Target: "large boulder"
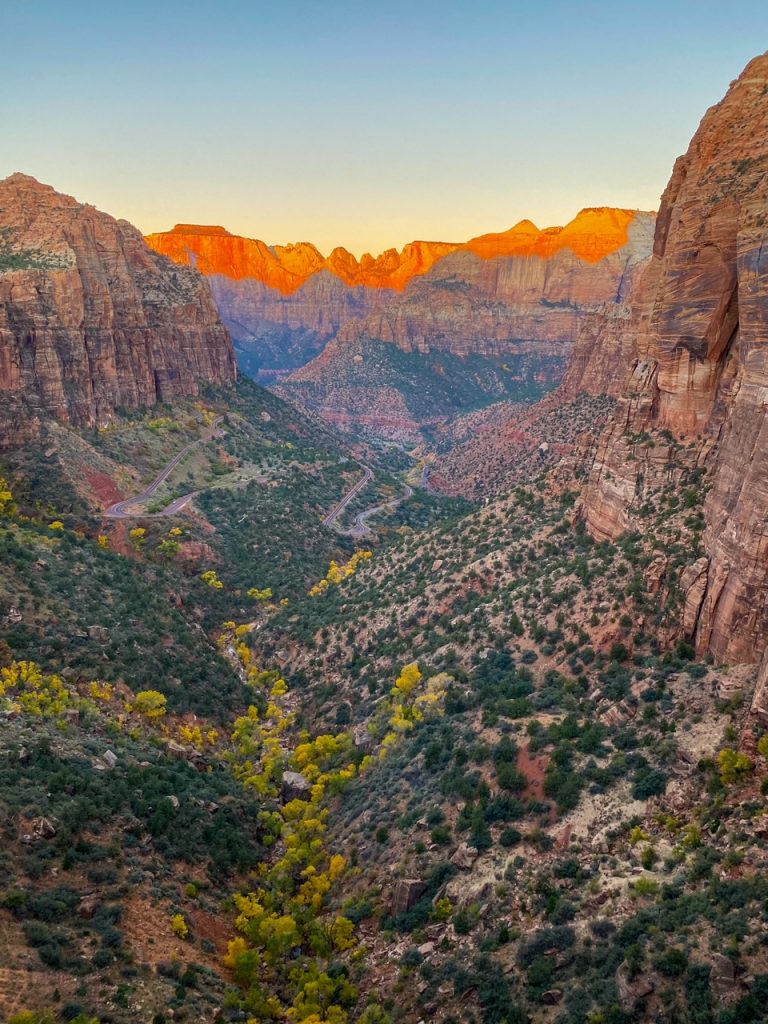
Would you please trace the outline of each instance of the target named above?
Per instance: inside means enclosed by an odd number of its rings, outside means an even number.
[[[655,984],[646,976],[642,974],[632,977],[629,966],[625,961],[618,968],[616,974],[616,982],[621,1005],[625,1012],[631,1013],[637,1005],[653,993]]]
[[[406,912],[418,902],[426,890],[426,884],[422,881],[418,879],[399,879],[395,885],[392,902],[392,915],[395,916]]]
[[[309,801],[311,795],[312,783],[301,773],[291,771],[287,771],[283,773],[280,793],[282,801],[286,803],[295,800]]]

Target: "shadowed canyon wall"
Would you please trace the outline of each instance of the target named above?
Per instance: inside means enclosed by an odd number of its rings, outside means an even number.
[[[583,515],[596,537],[614,537],[624,530],[642,528],[641,506],[649,489],[671,479],[671,445],[682,449],[689,464],[706,469],[704,556],[688,567],[679,581],[685,597],[684,626],[701,651],[711,651],[720,661],[756,661],[765,649],[768,636],[768,433],[766,410],[768,401],[768,54],[752,61],[721,102],[707,112],[686,153],[676,163],[658,215],[652,259],[634,294],[623,340],[626,351],[636,351],[616,418],[603,437],[584,497]],[[611,334],[597,334],[596,346],[613,344]],[[655,431],[653,448],[643,443],[644,431]]]
[[[0,433],[20,432],[30,421],[30,414],[48,415],[85,426],[106,422],[117,409],[146,407],[197,392],[199,380],[223,383],[235,380],[236,366],[231,340],[218,315],[206,280],[194,268],[180,267],[149,249],[138,230],[19,173],[0,182],[0,403],[7,428]]]

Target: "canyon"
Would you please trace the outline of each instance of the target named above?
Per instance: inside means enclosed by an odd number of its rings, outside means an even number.
[[[439,260],[427,274],[413,279],[406,289],[380,310],[343,325],[320,356],[279,383],[278,393],[346,429],[365,428],[386,410],[401,409],[401,422],[386,432],[391,439],[418,439],[424,431],[454,415],[504,398],[518,402],[538,399],[561,381],[584,317],[609,314],[622,308],[641,267],[649,255],[654,222],[653,214],[601,209],[583,211],[564,229],[538,233],[525,244],[526,233],[517,229],[480,245],[476,242]],[[450,397],[435,393],[435,379],[450,381]]]
[[[334,347],[324,361],[295,378],[297,383],[311,379],[321,387],[325,368],[330,361],[347,370],[364,340],[393,342],[405,351],[443,350],[461,356],[471,353],[493,355],[516,351],[514,342],[572,340],[582,307],[592,309],[625,295],[637,265],[649,255],[654,215],[602,207],[584,210],[565,227],[540,230],[525,220],[507,231],[482,235],[462,243],[416,241],[374,257],[367,253],[359,260],[339,246],[326,259],[310,242],[278,247],[235,235],[220,227],[178,225],[171,231],[147,235],[147,244],[182,264],[193,264],[207,275],[222,318],[232,333],[242,369],[265,382],[282,378],[320,356],[333,339]],[[320,413],[330,412],[340,395],[318,404]],[[379,416],[373,401],[368,418]]]
[[[768,245],[768,54],[753,61],[706,117],[673,172],[658,214],[588,208],[562,229],[516,228],[460,244],[418,243],[376,258],[263,243],[188,224],[146,242],[134,228],[18,173],[0,184],[0,816],[4,830],[0,908],[0,1015],[14,1024],[274,1020],[341,1024],[679,1022],[760,1024],[768,996],[766,802],[768,787]],[[236,355],[251,374],[279,380],[268,390],[237,369],[229,330],[243,328]]]
[[[204,277],[193,268],[181,267],[149,249],[138,230],[23,174],[13,174],[0,183],[0,434],[7,445],[29,430],[40,415],[91,427],[109,422],[118,410],[139,409],[198,393],[200,380],[221,383],[233,382],[237,371],[231,340],[219,317]]]

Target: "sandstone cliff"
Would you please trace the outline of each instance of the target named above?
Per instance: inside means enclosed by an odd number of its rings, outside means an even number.
[[[482,256],[468,247],[441,259],[428,274],[414,280],[402,296],[362,321],[351,322],[339,331],[338,344],[358,338],[367,338],[394,343],[405,351],[447,350],[461,356],[471,352],[502,354],[518,341],[574,342],[584,312],[598,310],[603,304],[620,302],[626,297],[637,266],[649,257],[654,221],[653,214],[635,214],[627,223],[623,244],[612,250],[610,246],[621,239],[611,234],[601,259],[584,258],[570,248],[560,247],[551,252],[505,251],[496,256],[491,248]],[[568,237],[583,237],[572,226],[584,218],[591,221],[593,211],[585,211],[561,233]],[[600,240],[592,233],[586,235],[584,249],[594,255]]]
[[[485,256],[470,249],[479,239],[439,260],[428,273],[414,278],[404,292],[364,318],[347,322],[319,356],[282,382],[280,394],[348,427],[366,426],[383,415],[380,396],[400,391],[414,420],[426,425],[457,412],[503,398],[529,402],[559,384],[584,319],[596,313],[605,318],[621,313],[633,281],[650,254],[654,214],[587,209],[565,228],[541,233],[532,226],[493,237],[494,249],[480,244]],[[592,357],[588,332],[580,349],[581,377],[593,376],[592,393],[614,393],[623,374],[616,361]],[[433,393],[433,378],[415,378],[413,362],[391,351],[426,360],[433,372],[455,382],[455,402],[423,401]],[[574,368],[570,384],[573,395],[580,391]],[[369,387],[369,401],[365,402],[366,374],[379,390]],[[437,359],[441,353],[454,361]]]
[[[619,396],[623,391],[628,367],[632,365],[636,356],[636,340],[632,330],[631,307],[624,303],[618,303],[584,316],[579,324],[575,342],[564,378],[558,390],[558,397],[562,400],[569,400],[581,394]]]
[[[700,649],[728,661],[753,661],[765,650],[768,639],[768,428],[766,421],[768,382],[768,53],[752,61],[721,102],[707,112],[686,153],[676,164],[658,214],[653,257],[633,297],[627,344],[637,349],[616,420],[604,436],[584,497],[584,515],[593,535],[606,538],[641,525],[643,503],[654,489],[662,492],[680,464],[706,471],[709,489],[704,499],[704,554],[681,575],[680,584],[685,602],[684,625]]]
[[[19,173],[0,182],[0,397],[7,441],[32,413],[86,425],[103,424],[117,409],[145,407],[180,396],[198,394],[198,381],[229,382],[235,378],[236,368],[231,339],[218,316],[206,280],[194,269],[180,266],[152,251],[135,228]]]
[[[511,337],[548,340],[574,338],[579,312],[576,305],[610,302],[626,292],[628,279],[624,277],[634,259],[643,259],[650,253],[651,215],[609,208],[585,209],[565,227],[539,229],[527,220],[504,232],[483,235],[463,243],[417,241],[374,257],[367,253],[359,260],[339,246],[326,258],[310,243],[269,247],[262,241],[234,236],[223,228],[178,224],[172,231],[147,235],[148,244],[182,264],[193,263],[209,277],[222,318],[233,333],[244,368],[267,376],[303,366],[348,324],[347,339],[362,336],[393,340],[403,348],[443,347],[458,354],[469,351],[500,351],[499,343]]]

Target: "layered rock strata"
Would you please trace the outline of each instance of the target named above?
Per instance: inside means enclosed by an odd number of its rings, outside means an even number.
[[[456,353],[501,351],[511,339],[573,341],[583,306],[593,309],[621,298],[628,290],[633,266],[650,255],[653,215],[609,208],[585,209],[565,227],[539,229],[527,220],[504,232],[480,236],[464,243],[414,242],[376,257],[366,254],[359,260],[339,246],[326,259],[311,243],[270,247],[260,241],[234,236],[221,227],[178,225],[171,231],[146,236],[150,245],[181,263],[194,264],[209,277],[220,312],[233,334],[244,365],[252,372],[276,375],[309,362],[333,338],[349,341],[363,336],[397,344],[405,350],[442,349]]]
[[[616,420],[603,437],[584,498],[584,516],[593,535],[603,538],[641,527],[639,510],[649,488],[663,486],[672,473],[671,446],[684,450],[687,463],[707,470],[705,554],[685,575],[685,626],[700,651],[711,651],[720,661],[756,661],[768,642],[768,351],[768,53],[752,61],[721,102],[707,112],[686,153],[676,163],[658,215],[653,255],[633,297],[626,344],[636,350]],[[637,443],[648,430],[662,440],[652,450]]]
[[[228,383],[236,378],[236,365],[230,336],[221,322],[205,278],[191,267],[180,267],[148,247],[137,229],[19,173],[0,182],[0,409],[5,409],[7,440],[18,428],[19,410],[82,425],[106,423],[118,409],[136,409],[198,393],[200,381]]]

